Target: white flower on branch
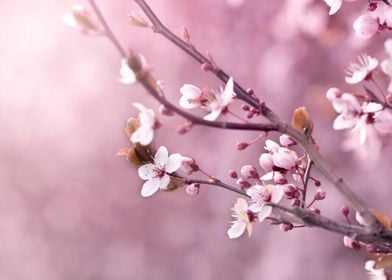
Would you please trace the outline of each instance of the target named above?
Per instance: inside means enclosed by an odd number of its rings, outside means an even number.
[[[379,29],[379,23],[377,19],[369,15],[365,14],[360,16],[354,21],[353,26],[356,35],[365,39],[369,39],[377,33]]]
[[[251,220],[253,219],[253,215],[249,210],[248,204],[246,200],[242,198],[238,198],[233,208],[232,207],[233,212],[232,216],[236,219],[232,222],[232,224],[230,228],[227,232],[228,235],[230,239],[232,239],[240,237],[247,229],[248,233],[249,238],[250,237],[252,233],[252,227]]]
[[[232,102],[235,96],[234,89],[234,82],[232,77],[227,82],[224,89],[220,88],[219,92],[210,91],[206,90],[202,90],[195,86],[190,84],[183,85],[180,89],[182,96],[180,99],[180,106],[186,109],[192,109],[196,108],[201,107],[205,109],[210,112],[209,114],[204,117],[204,119],[210,121],[214,121],[226,110],[228,105]]]
[[[280,185],[255,185],[247,189],[246,193],[250,196],[253,203],[249,208],[252,212],[258,213],[258,218],[260,222],[261,222],[271,214],[273,209],[272,206],[266,205],[268,202],[275,203],[279,203],[283,197],[284,193],[283,187]]]
[[[143,105],[139,103],[133,103],[133,106],[139,110],[139,116],[138,116],[140,123],[140,127],[138,127],[136,131],[132,134],[130,140],[134,143],[139,143],[144,146],[148,145],[152,142],[154,135],[154,130],[157,126],[157,122],[154,111],[151,109],[147,108]]]
[[[154,163],[145,164],[138,169],[138,173],[141,179],[147,180],[143,185],[141,192],[142,197],[148,197],[154,194],[160,189],[166,189],[170,181],[170,177],[168,174],[172,173],[176,171],[180,168],[182,160],[182,156],[177,153],[169,156],[167,148],[163,146],[161,146],[156,153],[154,157]]]
[[[367,55],[367,54],[363,54],[360,56],[358,56],[359,63],[351,63],[348,68],[347,71],[348,76],[344,80],[349,84],[356,84],[361,82],[369,77],[369,76],[372,72],[378,65],[378,60]]]
[[[378,269],[374,268],[376,262],[372,260],[370,260],[365,263],[365,271],[366,269],[369,277],[369,280],[386,280],[388,279],[386,275],[385,274],[384,269]]]
[[[121,62],[120,75],[121,77],[117,80],[120,82],[127,85],[135,83],[137,80],[136,81],[136,76],[133,70],[129,67],[127,59],[122,59]]]
[[[344,0],[324,0],[324,1],[330,8],[329,15],[333,15],[334,14],[341,8],[343,1]],[[357,1],[355,0],[345,0],[348,1]]]
[[[72,10],[62,16],[62,21],[66,24],[72,27],[80,29],[81,32],[88,35],[98,35],[104,32],[100,28],[99,22],[92,15],[83,5],[79,4],[72,6]]]
[[[384,44],[385,48],[386,51],[389,56],[390,57],[386,59],[381,62],[380,66],[383,72],[388,76],[390,80],[388,88],[388,92],[391,92],[392,94],[392,39],[387,39]]]

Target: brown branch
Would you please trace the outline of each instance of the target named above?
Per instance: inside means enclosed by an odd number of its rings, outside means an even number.
[[[205,180],[193,179],[189,179],[185,178],[185,183],[188,184],[196,183],[200,184],[211,185],[217,186],[233,192],[235,192],[242,195],[247,197],[250,198],[250,196],[246,194],[246,192],[245,191],[235,187],[228,185],[217,179],[213,180]]]

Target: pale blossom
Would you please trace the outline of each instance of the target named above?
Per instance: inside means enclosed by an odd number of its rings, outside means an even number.
[[[132,84],[136,82],[137,81],[136,76],[133,70],[129,67],[127,59],[122,59],[121,62],[120,75],[121,77],[117,80],[120,82],[124,84]]]
[[[130,140],[134,143],[139,143],[144,146],[148,145],[152,142],[154,135],[154,129],[156,125],[156,120],[154,111],[151,109],[147,108],[143,105],[139,103],[133,103],[134,107],[139,110],[139,115],[138,117],[140,122],[140,126],[138,127],[134,133],[132,133]]]
[[[356,84],[361,82],[366,79],[369,75],[378,65],[378,60],[369,56],[366,54],[362,54],[362,55],[358,57],[359,63],[351,63],[347,69],[347,73],[349,76],[345,78],[345,81],[349,84]]]
[[[147,180],[143,185],[141,192],[142,197],[148,197],[154,194],[160,189],[166,189],[170,181],[170,177],[168,174],[172,173],[176,171],[180,168],[182,157],[180,154],[176,153],[169,156],[167,148],[163,146],[161,146],[156,153],[154,157],[154,162],[146,164],[138,168],[138,173],[141,179]]]
[[[210,112],[209,114],[204,117],[204,120],[213,121],[217,119],[220,115],[227,107],[233,100],[235,96],[234,89],[234,83],[233,78],[229,78],[226,84],[224,89],[220,88],[219,92],[210,91],[206,90],[202,90],[195,86],[190,84],[186,84],[181,87],[180,91],[182,95],[180,99],[180,106],[186,109],[192,109],[196,108],[201,107],[205,109]]]
[[[82,32],[89,35],[97,35],[103,32],[100,29],[99,23],[87,9],[83,5],[77,4],[72,6],[72,10],[62,16],[62,21],[66,24],[72,27],[78,28]]]
[[[235,220],[233,221],[231,226],[227,233],[230,239],[232,239],[240,237],[247,229],[248,233],[249,238],[250,237],[252,233],[252,227],[251,220],[248,213],[249,213],[249,209],[248,204],[246,200],[242,198],[237,198],[237,200],[232,209],[233,211],[232,217],[233,216]]]
[[[389,57],[381,62],[380,66],[383,72],[388,76],[390,80],[388,88],[388,92],[391,92],[392,94],[392,39],[387,39],[384,44],[385,48],[386,51]]]
[[[273,209],[272,206],[266,205],[268,203],[273,203],[278,204],[283,197],[284,193],[283,186],[279,185],[273,185],[255,185],[247,189],[246,193],[250,196],[253,203],[249,208],[252,212],[258,213],[258,218],[260,222],[261,222],[271,214]]]
[[[341,8],[343,1],[344,0],[324,0],[324,1],[330,8],[329,15],[333,15],[334,14]],[[345,0],[348,1],[357,1],[355,0]]]
[[[339,115],[335,119],[332,127],[336,130],[340,130],[344,129],[353,128],[357,124],[360,119],[360,116],[362,112],[362,108],[357,98],[351,94],[347,93],[339,94],[336,88],[332,88],[327,91],[327,98],[331,101],[332,105],[335,110]]]
[[[369,280],[386,280],[388,279],[385,273],[383,268],[379,269],[374,268],[376,262],[372,260],[370,260],[365,263],[365,271],[366,269],[369,277]]]
[[[367,39],[372,37],[373,36],[378,32],[379,28],[379,24],[377,19],[372,17],[372,16],[366,14],[360,16],[354,21],[353,26],[354,29],[356,34],[360,37]]]

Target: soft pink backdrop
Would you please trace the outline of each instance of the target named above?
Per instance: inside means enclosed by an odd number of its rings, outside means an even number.
[[[59,18],[76,2],[72,1],[15,1],[1,1],[0,18],[0,212],[0,278],[9,280],[98,279],[122,280],[155,279],[345,279],[366,279],[363,267],[366,256],[343,248],[341,237],[318,229],[300,229],[285,234],[266,223],[255,225],[254,237],[229,240],[226,234],[235,194],[210,187],[203,188],[199,196],[189,197],[182,189],[171,193],[160,193],[147,199],[139,195],[141,184],[134,169],[123,159],[115,155],[119,148],[129,145],[123,130],[126,119],[137,114],[131,103],[138,101],[157,109],[157,104],[138,85],[128,87],[118,83],[120,57],[106,39],[85,37],[62,23]],[[368,41],[358,40],[353,35],[350,24],[360,11],[361,3],[346,3],[336,16],[328,18],[328,10],[323,1],[299,0],[283,1],[245,0],[243,6],[232,7],[224,0],[205,1],[149,0],[150,4],[170,28],[179,31],[183,24],[190,29],[192,41],[202,50],[209,50],[218,63],[246,87],[253,87],[257,94],[287,119],[296,106],[306,105],[315,120],[315,136],[320,144],[322,152],[344,176],[353,188],[373,206],[391,214],[390,197],[391,152],[387,149],[378,166],[366,169],[339,148],[344,135],[331,129],[334,113],[324,95],[329,86],[347,87],[344,83],[344,69],[363,49],[379,58],[384,56],[381,37]],[[143,52],[158,79],[163,79],[169,98],[175,102],[179,96],[178,88],[185,82],[216,87],[221,84],[209,74],[202,72],[196,63],[160,36],[127,24],[126,14],[137,7],[132,1],[101,1],[97,1],[123,45]],[[214,130],[197,127],[185,136],[179,136],[168,126],[157,131],[157,144],[167,146],[170,151],[196,157],[204,169],[230,182],[226,175],[229,168],[239,169],[245,163],[255,163],[263,149],[263,142],[243,152],[235,151],[236,141],[250,139],[256,135]],[[328,184],[324,184],[328,199],[319,206],[329,216],[342,220],[338,212],[343,199]],[[169,125],[179,124],[179,120],[163,117],[162,122]]]

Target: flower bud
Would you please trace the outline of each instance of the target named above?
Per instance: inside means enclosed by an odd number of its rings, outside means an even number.
[[[259,159],[260,166],[267,172],[271,172],[272,171],[274,166],[273,159],[272,155],[268,153],[262,153]]]
[[[204,63],[201,65],[201,69],[206,72],[212,71],[214,68],[210,63]]]
[[[238,186],[242,189],[246,189],[250,187],[251,187],[251,185],[248,181],[243,178],[239,178],[236,182],[237,186]]]
[[[174,114],[175,113],[163,105],[160,105],[159,108],[159,113],[165,116],[173,116]]]
[[[236,143],[237,150],[242,150],[246,149],[249,145],[248,143],[244,142],[240,142]]]
[[[314,207],[310,207],[312,208],[309,208],[309,210],[317,214],[321,214],[321,213],[320,209]]]
[[[186,186],[186,193],[189,195],[197,195],[199,193],[200,189],[200,184],[196,183],[192,184],[190,184]]]
[[[240,171],[242,176],[246,178],[247,179],[254,178],[258,179],[260,177],[255,167],[251,165],[244,165],[241,169]]]
[[[294,207],[299,207],[301,203],[299,199],[297,198],[295,198],[291,200],[291,205]]]
[[[178,134],[182,134],[181,135],[186,133],[190,131],[192,127],[192,124],[190,122],[186,122],[186,123],[178,127],[176,131]]]
[[[326,192],[320,189],[318,189],[315,194],[314,196],[314,200],[321,200],[325,199],[326,195]]]
[[[129,23],[130,23],[135,26],[142,27],[151,27],[151,24],[138,13],[132,10],[128,16]]]
[[[98,21],[93,17],[92,13],[89,12],[83,5],[77,4],[72,7],[72,11],[63,15],[62,18],[63,22],[68,25],[72,27],[76,27],[80,29],[82,33],[91,34],[97,34],[101,33]]]
[[[230,170],[228,173],[231,178],[236,179],[238,178],[238,175],[236,171],[234,170]]]
[[[244,104],[244,105],[241,106],[241,109],[244,111],[249,111],[250,109],[249,105]]]
[[[345,205],[342,205],[341,208],[341,212],[344,216],[348,216],[349,214],[349,207]]]
[[[340,97],[342,94],[342,93],[341,89],[334,87],[333,88],[329,88],[326,94],[327,99],[331,101],[335,100],[335,99]]]
[[[356,35],[357,35],[363,38],[367,39],[373,36],[378,32],[379,26],[378,20],[369,15],[360,15],[355,21],[353,25]]]
[[[286,196],[288,199],[292,199],[294,196],[294,192],[295,194],[296,190],[295,186],[291,184],[288,184],[284,186],[284,192]]]
[[[286,232],[292,230],[293,228],[294,227],[292,223],[285,222],[285,223],[280,224],[280,230],[284,232]]]
[[[358,241],[355,240],[348,236],[344,236],[343,241],[344,245],[349,248],[356,250],[359,250],[361,247]]]
[[[290,137],[290,136],[286,134],[282,134],[279,139],[282,146],[286,147],[288,148],[297,144],[295,140]]]
[[[373,244],[367,244],[366,249],[367,252],[370,253],[376,253],[377,251],[377,247]]]
[[[183,157],[180,168],[185,174],[189,175],[193,172],[195,172],[199,170],[199,166],[198,166],[193,158],[185,157]]]

